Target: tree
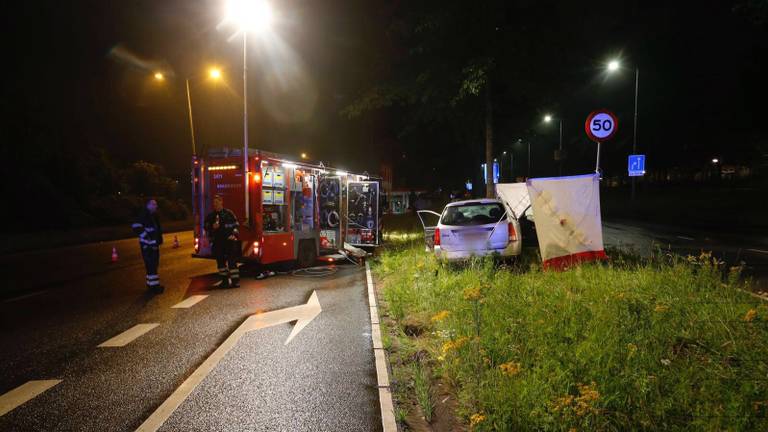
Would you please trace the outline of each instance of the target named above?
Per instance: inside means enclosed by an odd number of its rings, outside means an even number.
[[[127,192],[134,195],[150,197],[162,196],[170,198],[174,196],[177,188],[177,183],[172,179],[166,176],[164,168],[159,165],[143,161],[137,161],[125,170],[123,177]]]
[[[343,110],[344,115],[354,118],[372,110],[395,109],[403,113],[402,134],[408,134],[420,128],[432,128],[438,125],[453,129],[456,137],[476,137],[469,140],[470,144],[482,141],[484,145],[483,159],[486,164],[486,196],[494,196],[492,181],[495,139],[499,132],[496,123],[504,119],[503,132],[511,134],[509,128],[517,126],[519,132],[529,128],[535,108],[527,111],[525,116],[511,115],[511,111],[538,105],[558,89],[547,80],[560,69],[556,63],[561,60],[560,49],[547,47],[554,42],[552,26],[565,26],[557,20],[559,15],[568,14],[568,10],[552,11],[550,7],[533,1],[510,2],[499,0],[472,2],[457,0],[427,0],[419,2],[401,2],[393,14],[389,32],[394,50],[382,64],[392,65],[381,73],[382,79],[363,91],[357,99]],[[539,19],[543,24],[531,25]]]

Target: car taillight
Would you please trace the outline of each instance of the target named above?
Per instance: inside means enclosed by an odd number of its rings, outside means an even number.
[[[258,255],[259,254],[260,246],[260,242],[258,241],[254,241],[253,244],[253,253],[254,255]]]
[[[199,252],[199,239],[200,238],[196,237],[194,239],[194,248],[195,252]]]
[[[434,238],[433,243],[435,246],[439,246],[441,243],[440,229],[439,228],[435,228],[434,234]]]
[[[508,242],[512,242],[517,240],[517,236],[516,231],[513,224],[512,223],[508,223]]]

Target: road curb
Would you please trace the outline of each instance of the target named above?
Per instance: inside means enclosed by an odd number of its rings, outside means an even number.
[[[386,353],[383,347],[382,342],[375,288],[368,260],[365,264],[367,286],[370,309],[370,315],[372,342],[376,366],[377,380],[379,395],[382,420],[383,432],[397,432],[398,430],[394,410]]]

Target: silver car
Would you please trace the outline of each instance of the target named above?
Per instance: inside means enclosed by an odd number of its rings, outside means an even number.
[[[516,216],[509,214],[501,200],[491,199],[479,199],[454,202],[448,204],[441,214],[425,210],[418,211],[420,217],[424,223],[423,214],[428,213],[439,217],[437,225],[432,227],[424,224],[428,245],[438,258],[450,261],[464,260],[474,256],[497,254],[502,257],[518,256],[521,252],[520,226]],[[431,233],[432,239],[431,243],[428,238]]]

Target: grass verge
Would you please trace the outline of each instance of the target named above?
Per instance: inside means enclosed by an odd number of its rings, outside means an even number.
[[[610,263],[583,265],[564,272],[542,272],[537,257],[528,255],[513,266],[495,266],[491,260],[476,260],[459,267],[441,264],[423,250],[423,243],[415,241],[390,242],[373,267],[383,299],[382,307],[397,400],[401,410],[419,411],[419,418],[435,429],[432,416],[448,398],[436,393],[438,386],[456,399],[451,409],[460,427],[475,430],[768,430],[768,305],[742,292],[738,268],[726,269],[708,254],[685,258],[659,253],[646,261],[614,251]],[[406,420],[411,413],[398,413],[399,420]]]

